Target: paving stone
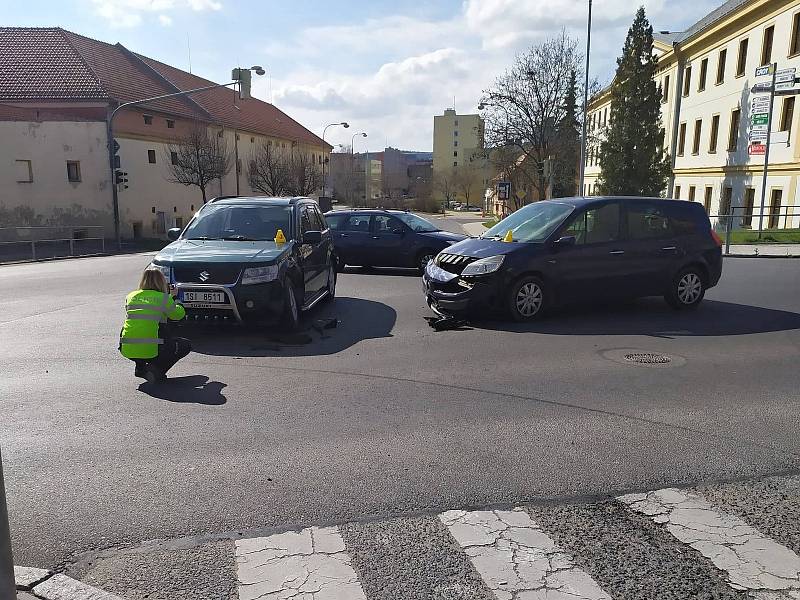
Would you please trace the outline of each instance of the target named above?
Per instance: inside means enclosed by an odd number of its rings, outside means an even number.
[[[56,574],[34,587],[33,592],[35,596],[44,600],[123,600],[121,597],[89,585],[71,578],[63,574]]]
[[[16,587],[21,589],[28,590],[38,583],[50,576],[52,572],[48,570],[39,568],[19,566],[14,566],[14,572]]]

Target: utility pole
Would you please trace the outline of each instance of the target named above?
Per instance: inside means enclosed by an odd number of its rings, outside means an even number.
[[[8,599],[12,599],[16,597],[16,589],[14,571],[14,562],[11,544],[10,531],[3,475],[2,462],[2,456],[0,453],[0,598]]]
[[[590,45],[591,33],[592,5],[592,0],[588,0],[587,42],[586,45],[585,68],[585,76],[583,114],[582,137],[579,171],[579,189],[580,195],[583,195],[583,191],[585,167],[587,139],[588,119],[587,121],[589,74]]]

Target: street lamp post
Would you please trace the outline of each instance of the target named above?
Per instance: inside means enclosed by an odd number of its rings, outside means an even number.
[[[582,196],[583,194],[586,152],[588,124],[587,114],[588,106],[589,67],[591,30],[592,0],[588,0],[587,38],[586,46],[585,69],[584,99],[583,106],[582,141],[581,146],[579,172],[579,191]]]
[[[332,123],[325,126],[323,130],[322,138],[323,146],[322,148],[323,156],[322,183],[322,195],[324,196],[326,192],[326,164],[328,159],[325,155],[325,136],[328,128],[335,126],[341,126],[345,128],[349,128],[349,123],[345,122],[341,122],[339,123]]]
[[[11,545],[10,532],[2,468],[2,456],[0,453],[0,598],[16,598],[13,555]]]
[[[351,182],[351,186],[355,181],[355,170],[354,147],[354,143],[355,137],[359,136],[359,135],[365,138],[368,137],[366,132],[355,133],[351,138],[351,174],[350,178]]]
[[[107,119],[107,130],[110,176],[110,180],[112,191],[112,202],[116,243],[119,251],[122,246],[121,239],[119,201],[116,172],[117,168],[116,161],[117,152],[119,148],[114,137],[113,125],[115,117],[120,110],[163,99],[178,97],[238,84],[241,86],[242,80],[237,79],[224,84],[215,84],[198,88],[151,97],[123,103],[112,110]],[[259,75],[263,75],[265,71],[259,66],[254,66],[248,69],[254,71]]]

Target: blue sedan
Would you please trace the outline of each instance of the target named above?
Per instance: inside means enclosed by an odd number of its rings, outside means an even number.
[[[331,231],[337,258],[337,265],[340,270],[346,265],[369,267],[396,267],[415,268],[422,272],[429,261],[443,249],[466,238],[468,236],[443,231],[431,222],[412,213],[402,211],[369,209],[357,210],[327,211],[325,218]]]

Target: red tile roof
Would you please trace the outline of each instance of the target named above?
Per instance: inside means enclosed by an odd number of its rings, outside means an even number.
[[[119,103],[201,87],[215,83],[176,68],[132,52],[120,44],[109,44],[58,28],[0,27],[0,101],[10,102],[67,100],[72,101],[102,100]],[[255,99],[239,100],[236,91],[220,88],[187,97],[158,100],[142,106],[152,110],[186,118],[194,118],[231,128],[239,128],[248,132],[320,145],[323,140],[271,104]]]

